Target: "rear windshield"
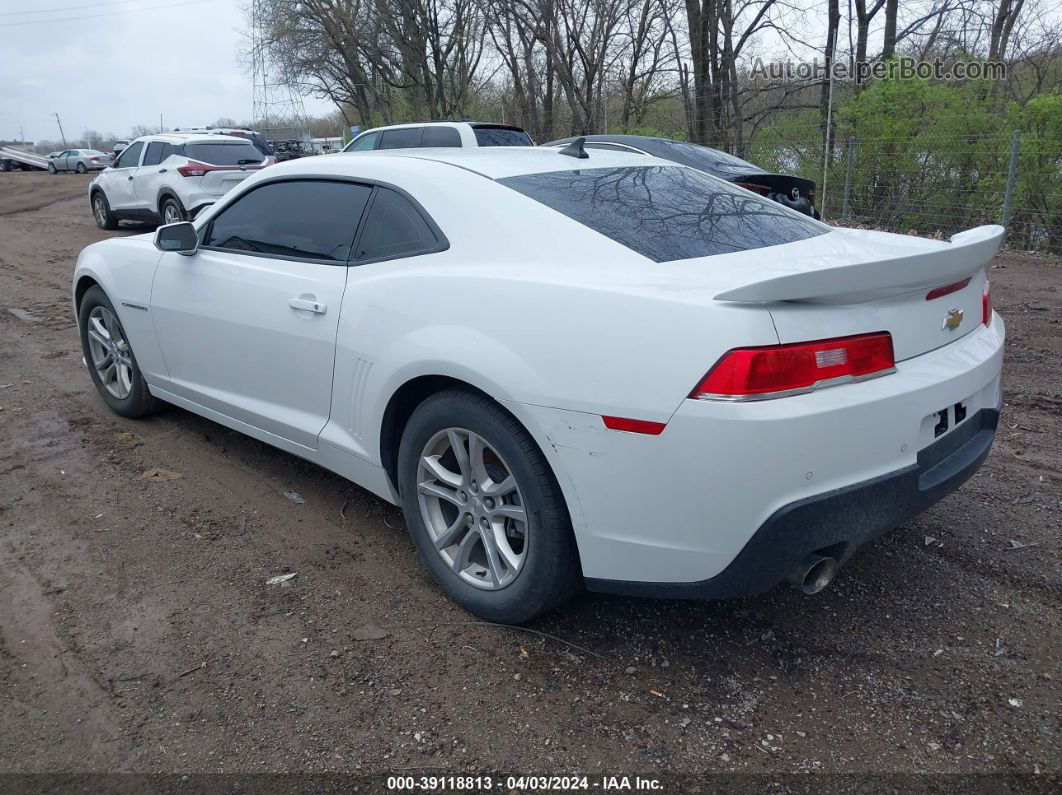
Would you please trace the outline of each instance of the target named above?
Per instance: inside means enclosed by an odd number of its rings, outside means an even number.
[[[501,183],[561,213],[655,261],[664,262],[760,248],[801,240],[824,234],[828,228],[781,205],[694,170],[677,166],[647,166],[643,167],[602,168],[524,175],[500,179]]]
[[[485,147],[532,146],[533,144],[527,133],[522,130],[500,127],[478,126],[473,128],[478,146]]]
[[[251,164],[255,164],[263,161],[263,154],[250,142],[217,142],[189,143],[184,146],[186,156],[193,160],[213,165],[225,166]]]

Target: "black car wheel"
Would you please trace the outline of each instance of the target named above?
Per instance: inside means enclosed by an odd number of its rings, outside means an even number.
[[[160,214],[163,225],[177,223],[187,220],[187,214],[178,200],[172,197],[168,197],[162,203],[160,207]]]
[[[538,446],[516,419],[499,404],[482,394],[453,388],[430,397],[415,410],[402,434],[398,459],[398,483],[407,526],[424,563],[449,596],[467,610],[489,621],[512,624],[528,621],[569,599],[582,586],[581,570],[567,508],[558,483]]]
[[[157,410],[159,402],[150,392],[138,365],[130,343],[111,301],[97,284],[88,289],[82,299],[78,314],[78,322],[85,361],[98,392],[106,404],[118,415],[134,418],[144,416]]]
[[[96,190],[92,195],[91,203],[94,218],[98,227],[105,230],[114,230],[118,229],[119,223],[118,218],[112,213],[105,195],[102,190]]]

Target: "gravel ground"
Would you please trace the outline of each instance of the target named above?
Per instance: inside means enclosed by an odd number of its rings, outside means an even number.
[[[477,771],[661,773],[820,771],[859,773],[1058,774],[1060,770],[1060,530],[1062,526],[1062,264],[1018,253],[1000,256],[991,271],[997,308],[1007,321],[1006,404],[995,449],[978,475],[928,513],[861,551],[826,592],[810,599],[784,587],[757,599],[720,603],[642,601],[586,595],[522,631],[480,625],[448,602],[419,565],[398,510],[330,473],[176,408],[142,422],[108,413],[84,371],[69,302],[71,268],[82,246],[110,235],[94,227],[85,194],[88,177],[0,173],[0,721],[0,770],[8,772],[104,771],[177,772]],[[297,573],[286,585],[265,585],[268,577]],[[145,478],[155,468],[178,476]]]

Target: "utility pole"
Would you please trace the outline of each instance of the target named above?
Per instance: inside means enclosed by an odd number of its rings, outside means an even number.
[[[159,132],[161,135],[164,131],[163,119],[163,115],[164,114],[160,113],[160,121]]]
[[[64,148],[68,147],[67,146],[67,142],[65,138],[65,134],[62,127],[60,119],[58,112],[54,113],[59,127]]]

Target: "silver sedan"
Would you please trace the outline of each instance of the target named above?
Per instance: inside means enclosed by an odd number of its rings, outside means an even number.
[[[111,166],[114,161],[114,156],[92,149],[70,149],[59,153],[49,159],[48,168],[49,173],[55,174],[61,171],[75,171],[82,174],[93,170],[101,170]]]

